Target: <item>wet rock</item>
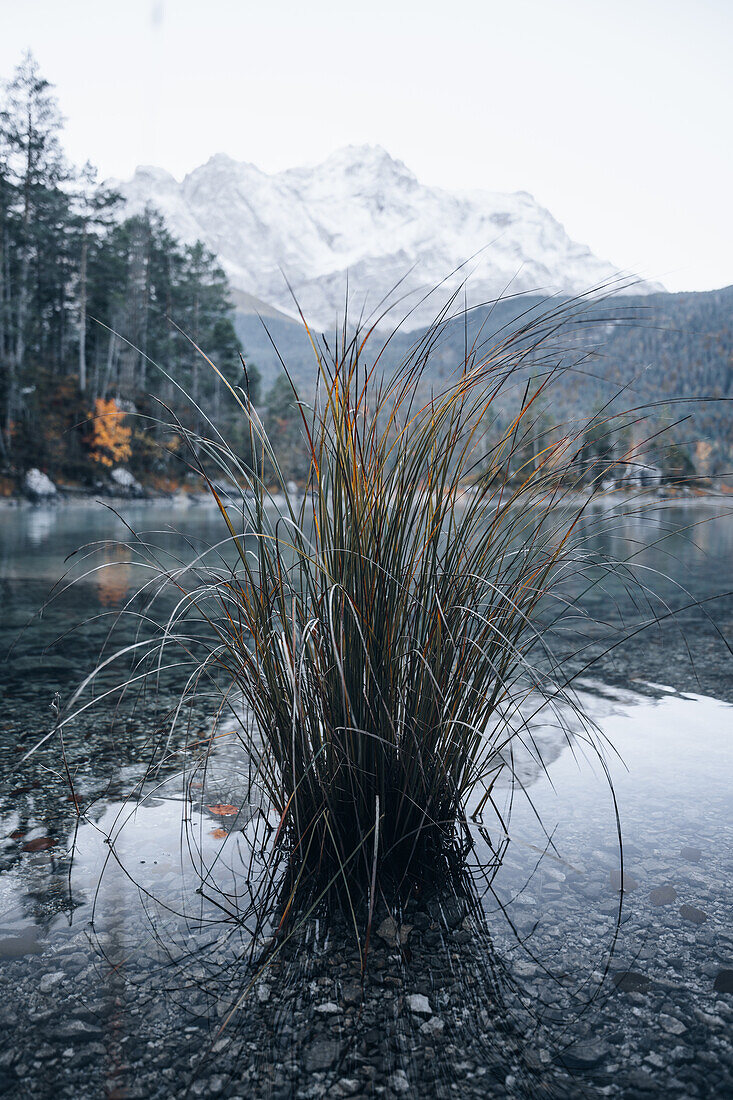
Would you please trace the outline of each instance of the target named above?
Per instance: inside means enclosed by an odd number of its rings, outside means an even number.
[[[680,852],[681,858],[693,862],[699,862],[702,856],[702,852],[700,848],[696,847],[683,847]]]
[[[649,978],[644,975],[634,971],[620,971],[613,974],[613,982],[618,990],[627,993],[640,993],[648,991],[651,983]]]
[[[407,1004],[411,1012],[418,1015],[428,1016],[432,1016],[432,1010],[428,998],[422,994],[411,994],[406,998]]]
[[[697,925],[700,925],[708,919],[707,914],[702,910],[690,905],[685,904],[680,907],[680,914],[683,919],[691,922]]]
[[[534,1071],[539,1072],[546,1068],[551,1060],[550,1053],[543,1049],[537,1050],[531,1048],[524,1053],[524,1058],[525,1062],[530,1069]]]
[[[58,1027],[55,1032],[55,1037],[64,1042],[86,1042],[101,1034],[101,1029],[97,1024],[77,1019],[72,1019],[65,1022]]]
[[[334,1002],[325,1002],[315,1007],[315,1011],[323,1015],[335,1015],[341,1011],[338,1005]]]
[[[363,1037],[366,1048],[372,1048],[378,1045],[380,1041],[380,1032],[378,1028],[372,1027],[365,1032]]]
[[[465,907],[458,901],[454,899],[450,899],[444,906],[444,916],[447,927],[451,930],[457,929],[461,924],[466,914]]]
[[[638,881],[631,875],[625,872],[623,873],[623,892],[628,893],[638,888]],[[620,870],[615,868],[610,871],[610,882],[612,889],[619,891],[622,889],[622,879]]]
[[[633,1069],[627,1072],[624,1083],[631,1087],[637,1093],[658,1092],[657,1081],[655,1077],[647,1071],[640,1069]],[[628,1095],[635,1095],[635,1092],[629,1092]]]
[[[360,983],[354,982],[344,986],[342,993],[343,1002],[347,1005],[356,1005],[360,1004],[363,998],[363,991]]]
[[[34,1053],[36,1059],[43,1061],[50,1061],[55,1058],[58,1052],[54,1047],[47,1043],[44,1043],[37,1047]]]
[[[89,961],[88,957],[82,952],[76,952],[64,956],[59,960],[62,964],[65,972],[73,976],[85,969]]]
[[[575,1043],[560,1055],[560,1061],[567,1068],[571,1070],[583,1070],[593,1068],[606,1059],[609,1053],[609,1047],[601,1042],[592,1040]]]
[[[337,1041],[325,1040],[318,1040],[310,1045],[305,1051],[304,1060],[304,1066],[306,1073],[324,1071],[330,1069],[339,1058],[341,1047]]]
[[[720,969],[716,976],[714,984],[714,991],[729,994],[733,993],[733,969]]]
[[[421,1025],[420,1030],[423,1035],[430,1039],[437,1038],[443,1033],[445,1025],[443,1020],[439,1017],[433,1016]]]
[[[342,1095],[347,1096],[351,1096],[358,1092],[359,1086],[358,1079],[345,1077],[340,1079],[337,1083],[338,1088],[341,1090]]]
[[[662,1028],[668,1033],[677,1036],[681,1035],[687,1030],[686,1025],[676,1018],[667,1014],[660,1014],[659,1021]]]
[[[394,918],[390,916],[383,920],[376,930],[377,935],[389,946],[396,947],[406,944],[409,934],[412,929],[412,925],[398,925]]]
[[[41,993],[46,994],[50,993],[65,977],[64,971],[56,971],[42,976],[38,984],[38,987]]]
[[[534,978],[538,973],[538,967],[533,963],[521,960],[514,964],[513,970],[515,975],[520,978]]]
[[[652,890],[649,896],[650,903],[656,907],[673,903],[677,897],[677,892],[673,886],[668,884]]]
[[[388,1082],[389,1087],[395,1092],[400,1094],[404,1094],[410,1091],[410,1083],[404,1070],[398,1070],[389,1077]]]

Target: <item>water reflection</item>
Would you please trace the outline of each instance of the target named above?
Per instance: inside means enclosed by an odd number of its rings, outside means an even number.
[[[673,885],[675,900],[714,913],[709,882],[702,883],[679,854],[696,841],[708,861],[720,854],[720,826],[731,821],[733,778],[729,740],[731,708],[710,699],[669,696],[654,701],[607,691],[595,701],[595,718],[628,765],[617,759],[614,772],[624,828],[627,887],[620,926],[613,806],[602,771],[572,752],[557,753],[527,779],[533,805],[515,798],[499,861],[496,831],[476,827],[469,880],[449,894],[407,901],[395,927],[379,911],[364,982],[355,931],[344,917],[303,919],[266,957],[262,953],[278,921],[274,911],[257,920],[257,854],[266,835],[252,811],[235,818],[227,809],[242,800],[244,776],[236,777],[236,755],[226,744],[209,758],[210,778],[186,800],[171,779],[129,802],[104,802],[78,832],[71,880],[77,928],[93,917],[93,941],[117,994],[117,1037],[139,1026],[122,1011],[132,994],[157,1001],[165,988],[164,1028],[168,1043],[188,1016],[203,1030],[191,1071],[199,1081],[220,1075],[233,1096],[245,1081],[252,1095],[296,1095],[301,1087],[329,1089],[345,1078],[367,1091],[379,1087],[448,1097],[458,1081],[464,1095],[570,1096],[582,1085],[584,1096],[607,1084],[619,1017],[653,1010],[654,990],[664,990],[669,1020],[689,1012],[690,989],[677,1001],[664,984],[689,936],[678,906],[654,906],[648,899],[659,886]],[[29,902],[25,912],[40,923],[37,899],[58,893],[61,879],[54,852],[35,854],[15,882]],[[689,746],[705,736],[706,754],[689,755]],[[58,931],[45,922],[51,944]],[[704,794],[706,813],[694,813]],[[181,820],[190,843],[181,844]]]
[[[39,506],[34,508],[28,513],[27,522],[27,532],[30,543],[35,547],[39,546],[47,539],[53,530],[58,514],[58,508]]]
[[[469,882],[450,897],[416,898],[397,915],[406,938],[374,934],[364,985],[354,931],[342,920],[305,919],[261,971],[263,947],[277,925],[277,908],[262,908],[262,852],[270,826],[255,802],[234,816],[248,790],[246,761],[233,742],[217,741],[204,776],[194,768],[190,745],[210,732],[210,715],[193,709],[187,734],[155,781],[143,782],[154,723],[145,709],[110,726],[98,715],[69,733],[68,750],[85,813],[79,829],[56,747],[16,776],[0,798],[0,955],[6,980],[17,992],[12,1017],[0,1015],[17,1055],[7,1071],[42,1095],[169,1095],[194,1075],[202,1095],[259,1096],[354,1095],[505,1096],[617,1094],[704,1095],[708,1082],[692,1068],[696,1050],[716,1050],[715,1088],[723,1088],[732,1064],[723,1039],[733,1015],[713,986],[731,950],[733,813],[730,706],[698,693],[684,695],[686,654],[666,636],[631,648],[625,665],[605,666],[578,685],[583,703],[608,741],[603,763],[613,774],[624,839],[625,893],[621,899],[615,814],[602,763],[577,736],[570,744],[553,723],[538,715],[530,742],[516,746],[518,771],[529,798],[497,786],[503,833],[492,820],[474,828]],[[91,627],[41,660],[40,651],[67,628],[69,616],[117,609],[137,579],[122,555],[111,548],[100,576],[76,591],[75,604],[54,605],[14,653],[4,683],[2,758],[9,771],[29,739],[46,729],[48,701],[92,662],[106,627]],[[57,553],[116,531],[116,518],[74,524],[58,509],[47,527],[18,514],[0,532],[5,638],[39,606],[59,569]],[[733,548],[733,524],[704,524],[692,534],[708,555],[702,560],[687,536],[675,535],[646,558],[654,567],[669,568],[668,549],[700,599],[718,590]],[[589,521],[589,544],[621,556],[651,529],[632,517],[602,536]],[[730,689],[730,675],[701,620],[689,625],[709,684]],[[41,1026],[50,1054],[22,1053],[38,1034],[42,999],[66,1030],[47,1018]],[[658,538],[668,524],[706,514],[680,510],[652,516]],[[189,510],[191,537],[205,534],[214,517]],[[84,1036],[83,1057],[66,1055],[76,1023]],[[147,525],[163,530],[176,514],[147,514]],[[730,601],[715,611],[722,630],[730,630]],[[28,851],[23,845],[46,836],[54,847]],[[164,713],[173,691],[156,703]]]
[[[113,543],[106,543],[95,556],[96,571],[94,575],[94,582],[97,589],[100,607],[107,609],[117,607],[122,604],[125,598],[134,588],[136,580],[136,568],[131,560],[131,553],[127,547]]]

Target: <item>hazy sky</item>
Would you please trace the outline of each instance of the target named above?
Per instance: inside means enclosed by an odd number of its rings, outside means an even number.
[[[342,144],[381,143],[427,183],[444,186],[529,191],[564,223],[569,233],[615,264],[661,280],[670,289],[705,289],[733,283],[733,0],[358,0],[0,0],[0,75],[9,76],[25,48],[32,48],[67,117],[66,148],[74,161],[94,160],[102,175],[128,176],[139,162],[157,164],[180,176],[220,150],[270,171],[320,159]]]

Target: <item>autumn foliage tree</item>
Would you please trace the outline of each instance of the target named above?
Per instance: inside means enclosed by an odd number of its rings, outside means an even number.
[[[90,457],[96,462],[108,468],[127,462],[131,455],[131,428],[125,424],[126,414],[118,406],[114,399],[98,398],[95,402],[91,425]]]

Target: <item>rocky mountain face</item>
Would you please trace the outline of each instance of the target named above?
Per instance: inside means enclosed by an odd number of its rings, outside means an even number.
[[[385,297],[407,296],[391,316],[389,324],[411,310],[406,328],[418,328],[433,318],[450,292],[460,288],[468,275],[468,304],[477,304],[507,292],[579,294],[615,278],[616,269],[570,238],[560,224],[526,192],[450,191],[422,184],[407,167],[378,146],[348,146],[314,167],[295,168],[271,175],[220,153],[179,181],[160,168],[140,167],[130,181],[109,181],[126,199],[126,213],[138,213],[149,203],[163,214],[171,231],[185,242],[201,240],[216,253],[231,282],[235,303],[245,312],[251,312],[253,299],[292,316],[297,313],[288,283],[311,324],[329,330],[342,315],[348,287],[351,314],[374,310]]]

